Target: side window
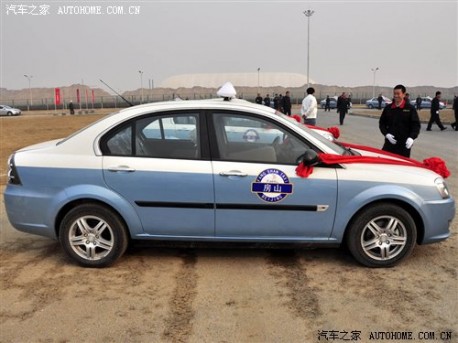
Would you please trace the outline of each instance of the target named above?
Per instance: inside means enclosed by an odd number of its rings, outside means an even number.
[[[193,159],[201,157],[200,143],[198,125],[198,113],[184,114],[156,115],[141,118],[131,121],[127,125],[123,123],[121,128],[110,131],[101,141],[101,149],[104,155],[146,157],[154,158],[187,159]]]
[[[246,162],[257,162],[283,164],[297,164],[298,157],[303,154],[308,147],[305,143],[289,132],[273,123],[257,117],[239,114],[214,113],[213,117],[220,159],[222,160]]]
[[[110,155],[123,156],[132,156],[132,126],[128,126],[123,129],[117,131],[106,141],[106,145]]]
[[[198,114],[175,114],[173,115],[148,117],[138,120],[136,124],[136,136],[135,140],[137,148],[137,156],[141,156],[161,158],[168,158],[187,159],[200,158],[200,142],[198,134]]]

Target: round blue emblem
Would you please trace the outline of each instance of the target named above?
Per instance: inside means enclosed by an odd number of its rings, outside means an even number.
[[[273,169],[267,169],[263,171],[257,176],[256,180],[252,183],[252,187],[251,191],[257,194],[260,199],[267,202],[271,202],[271,203],[280,201],[287,197],[288,195],[293,193],[293,186],[290,182],[286,174],[280,170],[272,168]]]

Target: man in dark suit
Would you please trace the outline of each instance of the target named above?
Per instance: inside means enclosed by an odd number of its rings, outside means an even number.
[[[446,128],[441,122],[439,114],[441,93],[440,91],[437,91],[435,97],[431,102],[430,119],[427,126],[427,131],[431,131],[432,124],[435,123],[439,126],[440,130],[442,131],[446,130]]]
[[[282,99],[282,103],[283,113],[287,115],[291,116],[291,104],[290,93],[291,92],[287,91]]]
[[[385,141],[382,149],[389,152],[401,155],[401,156],[410,157],[411,149],[415,139],[418,137],[421,126],[417,112],[414,106],[405,101],[406,88],[402,85],[396,85],[393,90],[393,97],[394,99],[391,105],[386,105],[381,115],[379,122],[379,128],[381,132],[385,137]]]
[[[453,106],[454,114],[455,118],[455,122],[451,124],[452,128],[454,128],[456,132],[457,130],[458,132],[458,96],[456,96],[454,97]]]

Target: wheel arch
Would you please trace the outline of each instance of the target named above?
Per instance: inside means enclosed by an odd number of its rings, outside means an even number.
[[[417,231],[417,238],[416,243],[419,244],[423,241],[425,228],[423,220],[419,212],[410,204],[402,200],[394,198],[387,198],[375,200],[366,204],[356,211],[350,219],[346,225],[343,237],[342,242],[346,242],[349,229],[359,215],[368,208],[376,205],[385,203],[399,206],[407,212],[412,218],[414,220]]]
[[[62,207],[57,214],[55,220],[54,228],[56,237],[59,237],[59,233],[61,224],[65,216],[73,209],[81,205],[88,205],[93,204],[101,206],[115,213],[119,218],[125,226],[127,230],[126,234],[127,234],[129,241],[131,238],[130,228],[125,219],[117,209],[107,203],[97,199],[91,198],[80,198],[82,199],[77,199],[69,202]]]

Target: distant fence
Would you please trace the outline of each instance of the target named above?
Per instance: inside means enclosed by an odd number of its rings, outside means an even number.
[[[98,96],[92,102],[92,97],[88,97],[87,101],[82,97],[79,103],[75,102],[75,98],[71,97],[66,97],[61,99],[61,104],[57,106],[57,109],[67,109],[71,99],[72,99],[76,110],[111,108],[124,108],[130,106],[120,96]],[[146,103],[175,100],[177,97],[183,100],[190,100],[209,99],[217,97],[214,93],[185,93],[179,94],[177,93],[159,94],[160,95],[145,94],[142,101],[141,95],[123,96],[134,105]],[[56,108],[53,98],[42,98],[32,99],[32,103],[29,99],[20,99],[10,100],[3,98],[0,102],[2,104],[18,108],[22,110],[52,110]],[[352,104],[365,104],[365,101],[372,98],[372,93],[351,93]],[[292,104],[300,104],[305,96],[305,92],[300,94],[292,92],[291,97]],[[252,92],[248,93],[241,93],[237,95],[240,98],[253,102],[258,94]],[[315,95],[318,101],[325,99],[327,95],[331,96],[336,96],[341,94],[333,94],[322,92],[316,92]],[[264,99],[267,93],[271,97],[275,96],[273,92],[268,92],[263,87],[261,95]],[[443,97],[442,100],[447,104],[452,104],[454,98],[449,96],[450,98]],[[421,94],[424,96],[430,94]]]

